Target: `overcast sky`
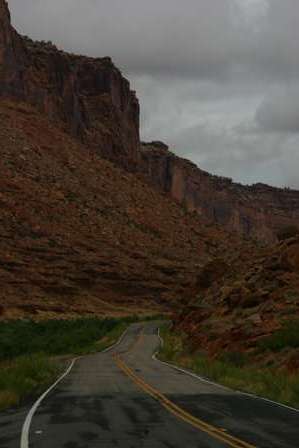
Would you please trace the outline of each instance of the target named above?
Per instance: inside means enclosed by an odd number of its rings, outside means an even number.
[[[279,186],[299,187],[299,0],[71,0],[9,0],[14,25],[22,33],[37,39],[52,40],[58,47],[78,53],[100,56],[109,55],[129,79],[140,100],[142,112],[142,139],[147,140],[162,140],[168,143],[174,152],[195,162],[203,169],[246,183],[264,182]]]

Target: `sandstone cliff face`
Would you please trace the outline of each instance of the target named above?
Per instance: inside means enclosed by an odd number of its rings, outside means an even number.
[[[157,188],[169,193],[176,201],[183,204],[190,212],[194,211],[200,215],[204,221],[220,225],[228,230],[240,233],[245,237],[255,238],[261,240],[272,242],[276,239],[276,233],[279,229],[296,222],[299,226],[299,191],[275,188],[262,184],[258,184],[251,186],[245,186],[234,183],[229,179],[211,175],[187,160],[177,157],[168,150],[167,146],[159,142],[154,142],[147,144],[143,144],[141,149],[142,161],[142,171]]]
[[[129,169],[133,169],[137,162],[139,145],[139,104],[134,92],[130,91],[130,84],[113,64],[109,58],[100,58],[96,59],[68,54],[59,50],[50,43],[34,42],[28,38],[19,36],[12,27],[6,1],[0,0],[0,23],[1,27],[0,36],[0,94],[29,102],[57,122],[61,122],[69,133],[85,142],[91,147],[95,147],[104,157],[114,161]]]
[[[22,81],[22,72],[24,68],[25,60],[25,56],[24,47],[20,38],[16,32],[11,26],[10,15],[6,1],[0,0],[0,91],[1,95],[6,94],[21,95],[23,94]]]

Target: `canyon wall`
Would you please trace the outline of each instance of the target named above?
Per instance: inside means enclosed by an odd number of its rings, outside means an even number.
[[[245,238],[252,238],[269,242],[273,242],[276,238],[276,233],[281,229],[290,225],[299,225],[299,191],[271,187],[264,184],[257,184],[250,186],[245,186],[235,183],[230,179],[212,175],[202,170],[189,161],[176,156],[168,150],[167,146],[161,142],[143,143],[141,148],[142,160],[142,172],[157,188],[169,194],[178,202],[184,205],[188,211],[198,213],[207,223],[220,225],[230,231],[241,233]]]
[[[18,35],[11,24],[9,11],[5,0],[0,0],[0,95],[28,102],[49,116],[51,120],[61,123],[70,134],[80,139],[90,147],[95,148],[106,158],[114,161],[129,169],[133,169],[137,162],[139,152],[139,104],[135,94],[130,89],[130,84],[113,64],[109,57],[101,58],[91,58],[69,54],[59,50],[50,42],[35,42],[28,38]]]

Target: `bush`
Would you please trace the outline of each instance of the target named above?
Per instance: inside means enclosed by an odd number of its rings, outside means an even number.
[[[299,230],[297,226],[293,225],[289,225],[282,228],[277,232],[277,237],[279,241],[283,241],[288,239],[291,238],[295,237],[299,235]]]
[[[49,355],[57,355],[70,353],[77,354],[90,350],[94,343],[110,332],[122,322],[127,322],[131,319],[113,319],[84,318],[73,320],[52,320],[40,322],[28,321],[17,321],[4,323],[0,323],[0,360],[7,360],[24,355],[38,353],[43,353]]]
[[[227,264],[221,259],[216,259],[207,263],[202,269],[197,278],[196,286],[200,289],[207,289],[211,287],[214,282],[220,280],[224,276],[228,269]]]
[[[234,351],[236,352],[224,352],[220,358],[221,362],[225,362],[237,367],[243,367],[248,361],[248,356],[244,353]]]
[[[274,333],[270,336],[260,341],[259,347],[265,350],[270,350],[275,352],[280,351],[287,347],[292,348],[299,348],[299,320],[295,320],[289,321],[284,323],[283,328]]]
[[[1,367],[0,386],[0,410],[10,406],[18,405],[27,395],[39,392],[44,388],[51,384],[58,373],[59,369],[57,365],[49,360],[44,355],[34,355],[21,357],[6,365]]]

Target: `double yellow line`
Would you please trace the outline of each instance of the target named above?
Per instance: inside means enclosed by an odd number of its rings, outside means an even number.
[[[146,393],[159,402],[167,410],[180,419],[188,423],[194,427],[233,448],[256,448],[255,446],[241,440],[227,433],[223,430],[206,423],[186,411],[177,405],[160,392],[148,384],[141,378],[135,374],[133,370],[124,362],[120,355],[114,354],[114,358],[117,365],[130,379]],[[132,350],[141,341],[143,334],[141,332],[137,340],[126,353]]]

